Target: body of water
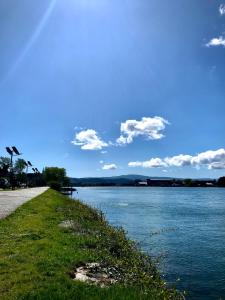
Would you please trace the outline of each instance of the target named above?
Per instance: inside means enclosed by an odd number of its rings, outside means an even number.
[[[187,299],[225,299],[225,189],[221,188],[167,188],[151,187],[137,188],[133,187],[123,188],[108,187],[106,188],[78,188],[78,193],[77,197],[87,204],[100,209],[105,213],[107,219],[112,225],[121,226],[127,231],[129,237],[139,243],[141,248],[156,258],[159,258],[159,267],[167,282],[175,286],[180,290],[186,290],[188,293]]]

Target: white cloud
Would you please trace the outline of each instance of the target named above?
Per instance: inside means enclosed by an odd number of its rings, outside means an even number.
[[[142,167],[143,166],[143,162],[139,161],[135,161],[133,162],[129,162],[128,165],[130,167]]]
[[[84,128],[79,126],[75,126],[74,129],[74,130],[78,131],[76,130],[84,130]]]
[[[107,147],[108,145],[108,144],[100,139],[96,131],[92,129],[89,129],[81,131],[80,132],[76,134],[74,140],[71,142],[75,145],[81,146],[81,149],[84,150],[100,150],[104,147]]]
[[[101,154],[106,154],[107,152],[108,151],[105,150],[101,151]]]
[[[225,162],[216,162],[209,164],[209,167],[207,168],[212,169],[225,169]]]
[[[127,120],[123,123],[121,123],[121,135],[116,141],[118,145],[124,145],[132,143],[134,138],[138,136],[143,136],[147,138],[152,140],[159,139],[163,138],[165,136],[161,133],[165,129],[165,125],[170,123],[168,121],[161,117],[156,116],[154,117],[143,117],[140,121],[134,120]]]
[[[191,165],[191,162],[192,156],[188,155],[185,155],[181,154],[176,156],[171,157],[167,157],[164,159],[168,167],[169,166],[177,166],[175,167],[187,166]]]
[[[225,48],[225,38],[221,36],[218,38],[214,38],[209,41],[206,45],[207,47],[216,46],[224,46]]]
[[[221,148],[222,149],[214,150],[210,150],[203,152],[200,153],[194,156],[181,154],[176,156],[171,157],[167,157],[163,159],[157,158],[151,158],[150,160],[141,162],[141,161],[134,162],[130,162],[129,161],[128,166],[133,167],[156,168],[161,167],[177,167],[192,166],[196,168],[198,168],[201,166],[205,166],[209,168],[207,169],[225,169],[225,149]]]
[[[149,168],[153,168],[166,167],[167,166],[165,162],[162,159],[158,158],[151,158],[150,160],[141,162],[142,161],[130,162],[129,161],[128,166],[131,167],[138,167]]]
[[[102,160],[100,160],[99,163],[102,164],[105,162]]]
[[[219,11],[220,15],[224,15],[225,13],[225,4],[221,4],[219,7]]]
[[[116,164],[107,164],[103,165],[102,169],[105,170],[113,170],[117,169],[117,168]]]
[[[192,159],[192,164],[202,165],[203,164],[209,164],[217,162],[225,162],[225,149],[222,148],[214,151],[210,150],[205,152],[200,153]]]

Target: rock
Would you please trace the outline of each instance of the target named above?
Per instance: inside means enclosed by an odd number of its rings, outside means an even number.
[[[103,266],[98,263],[88,263],[81,266],[77,267],[75,272],[74,275],[74,280],[77,280],[88,283],[98,285],[103,288],[104,288],[111,285],[117,283],[119,278],[115,278],[120,274],[115,267],[107,267]],[[111,270],[115,271],[113,275],[111,271]]]
[[[73,220],[66,220],[62,222],[58,225],[58,226],[62,228],[73,228],[74,222]]]

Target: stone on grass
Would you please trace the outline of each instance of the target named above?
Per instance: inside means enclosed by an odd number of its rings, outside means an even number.
[[[104,288],[116,283],[119,279],[120,275],[116,268],[110,266],[106,267],[98,263],[86,263],[76,268],[74,275],[73,273],[74,280],[76,280],[88,283],[97,285],[103,288]]]

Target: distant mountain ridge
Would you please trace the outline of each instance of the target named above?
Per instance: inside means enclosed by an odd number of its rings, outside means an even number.
[[[185,178],[164,177],[150,176],[135,174],[129,174],[125,175],[121,175],[108,177],[94,177],[74,178],[70,178],[70,181],[71,185],[76,186],[130,186],[134,185],[135,181],[146,181],[147,179],[158,180],[171,180],[175,179],[182,180]],[[204,178],[204,180],[213,180],[208,178]],[[201,179],[199,178],[199,180],[203,180]]]
[[[165,177],[155,176],[149,176],[137,174],[128,174],[126,175],[122,175],[107,177],[100,177],[98,178],[114,179],[121,179],[138,180],[155,179],[172,179],[172,177],[168,177],[164,176]]]
[[[129,174],[127,175],[123,175],[107,177],[96,177],[76,178],[70,178],[70,181],[71,185],[78,186],[115,186],[115,185],[119,186],[134,185],[135,180],[136,181],[146,181],[146,179],[162,179],[160,180],[167,179],[173,179],[169,177],[154,177],[142,175],[134,174]]]

